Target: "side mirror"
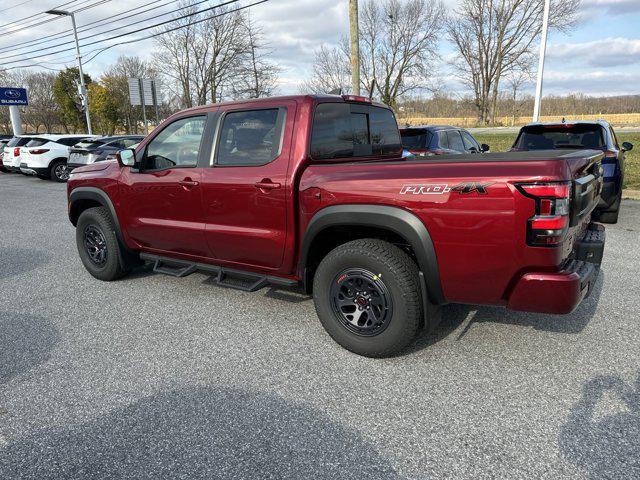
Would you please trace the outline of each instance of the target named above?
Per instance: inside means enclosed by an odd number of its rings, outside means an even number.
[[[633,149],[633,144],[629,142],[623,142],[621,146],[623,151],[629,151]]]
[[[125,149],[120,151],[116,154],[116,158],[121,166],[128,166],[133,167],[136,162],[135,149]]]
[[[491,147],[487,144],[484,144],[484,142],[481,146],[481,152],[486,153],[484,152],[489,152],[490,148]]]

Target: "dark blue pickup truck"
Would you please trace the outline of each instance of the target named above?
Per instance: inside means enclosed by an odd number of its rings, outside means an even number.
[[[531,123],[522,127],[512,147],[512,151],[563,149],[588,149],[601,150],[605,153],[602,162],[604,182],[600,201],[597,208],[594,212],[594,219],[598,220],[603,223],[617,223],[621,201],[624,176],[624,153],[632,149],[633,145],[628,142],[619,143],[613,128],[605,120],[589,121],[578,121],[564,120],[556,123]]]

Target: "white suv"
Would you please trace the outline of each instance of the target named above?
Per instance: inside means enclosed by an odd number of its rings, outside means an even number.
[[[87,135],[34,135],[22,151],[20,166],[20,171],[25,174],[30,175],[36,175],[40,178],[45,179],[50,179],[60,182],[65,182],[69,179],[69,174],[67,170],[67,163],[70,151],[70,147],[83,140],[94,137]]]
[[[22,154],[25,150],[25,145],[31,140],[31,136],[24,135],[20,136],[15,136],[4,146],[3,153],[3,164],[6,170],[12,172],[16,172],[20,171],[20,165],[22,157]]]

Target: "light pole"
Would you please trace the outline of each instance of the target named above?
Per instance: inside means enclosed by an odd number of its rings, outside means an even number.
[[[542,36],[540,46],[539,61],[537,75],[536,89],[534,105],[533,120],[535,122],[539,121],[541,106],[541,102],[543,78],[544,66],[545,59],[548,28],[548,23],[550,7],[550,0],[545,0],[543,15]]]
[[[80,79],[81,91],[80,93],[82,104],[84,108],[87,126],[88,134],[92,136],[92,131],[90,118],[89,107],[88,94],[83,74],[82,63],[78,39],[75,17],[73,12],[58,10],[50,10],[44,13],[61,16],[68,16],[71,18],[75,41]]]

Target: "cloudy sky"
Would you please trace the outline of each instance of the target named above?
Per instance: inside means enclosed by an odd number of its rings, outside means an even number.
[[[640,0],[582,0],[580,23],[568,34],[551,32],[548,46],[548,60],[545,70],[545,94],[581,93],[599,95],[640,94]],[[296,93],[300,84],[310,74],[315,50],[322,44],[335,45],[348,31],[348,0],[271,0],[264,4],[251,8],[253,18],[262,25],[273,51],[273,61],[282,67],[280,93]],[[69,28],[69,19],[41,15],[9,25],[7,23],[68,3],[64,8],[76,9],[100,0],[0,0],[4,10],[0,22],[0,65],[14,66],[22,63],[7,63],[43,53],[34,50],[49,45],[25,46],[20,50],[6,48],[16,44],[38,39],[44,35],[51,35]],[[148,59],[153,49],[153,40],[148,40],[105,51],[86,65],[87,72],[96,77],[121,54],[134,55]],[[110,0],[76,15],[79,28],[86,24],[151,2],[151,0]],[[133,28],[119,30],[122,26],[133,21],[148,18],[147,24],[162,21],[170,17],[159,15],[172,11],[174,3],[154,10],[158,18],[154,20],[147,14],[128,19],[124,16],[122,20],[80,35],[91,38],[81,40],[81,44],[111,36]],[[25,60],[22,65],[37,63],[49,68],[60,68],[65,64],[74,65],[74,52],[68,51],[42,58]],[[446,81],[447,66],[443,59],[440,72],[447,88],[460,93],[460,86]],[[451,55],[451,48],[443,37],[440,50],[443,58]],[[104,45],[98,44],[83,48],[84,59],[90,59],[91,51]],[[447,8],[456,9],[457,0],[444,0]],[[126,38],[140,37],[146,33],[140,33]],[[29,24],[44,22],[26,29]],[[48,52],[70,47],[62,46]],[[159,5],[170,3],[162,0]],[[96,35],[107,30],[104,35]],[[245,4],[252,0],[243,0]]]

